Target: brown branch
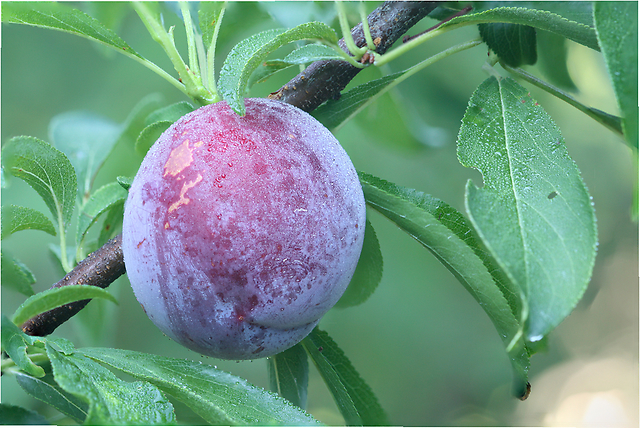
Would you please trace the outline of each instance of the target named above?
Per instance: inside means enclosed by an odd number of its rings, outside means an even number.
[[[268,98],[282,101],[296,106],[304,111],[311,112],[326,100],[339,98],[341,92],[346,86],[362,69],[342,60],[326,60],[313,63],[276,92],[271,94]],[[368,17],[370,32],[378,54],[383,54],[410,28],[427,15],[437,6],[437,2],[392,2],[388,1],[373,11]],[[358,47],[367,46],[361,23],[352,29],[352,35]],[[343,50],[347,51],[343,38],[339,42]]]
[[[326,100],[339,97],[340,92],[361,69],[354,66],[345,61],[319,61],[312,64],[277,92],[268,97],[291,104],[308,112],[313,110]],[[368,16],[370,31],[378,54],[382,54],[410,28],[432,11],[437,6],[437,2],[385,2]],[[80,263],[52,288],[76,284],[87,284],[106,288],[126,271],[121,246],[122,236],[118,235]],[[81,300],[43,313],[25,322],[21,328],[27,334],[34,336],[44,336],[50,334],[59,326],[78,313],[90,300]],[[361,23],[351,30],[357,47],[366,45]],[[341,47],[346,50],[343,40],[339,40]]]

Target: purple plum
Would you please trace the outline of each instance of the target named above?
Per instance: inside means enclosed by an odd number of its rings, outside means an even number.
[[[291,105],[269,99],[246,99],[246,116],[238,116],[224,101],[203,107],[184,116],[167,129],[148,152],[131,186],[125,208],[123,231],[123,250],[127,272],[136,297],[151,320],[164,333],[186,347],[205,355],[226,359],[252,359],[270,356],[287,349],[303,339],[343,294],[354,272],[362,248],[365,226],[365,202],[357,174],[349,157],[332,134],[312,116]]]

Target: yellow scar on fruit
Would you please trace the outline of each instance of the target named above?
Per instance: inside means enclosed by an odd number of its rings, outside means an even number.
[[[202,180],[203,177],[199,173],[195,180],[183,183],[183,184],[178,201],[174,202],[167,211],[172,212],[178,208],[179,206],[188,204],[191,200],[185,196],[186,192],[193,187]]]
[[[192,151],[189,147],[189,141],[187,138],[182,144],[172,150],[164,167],[165,171],[163,176],[171,175],[175,176],[189,166],[193,160]]]

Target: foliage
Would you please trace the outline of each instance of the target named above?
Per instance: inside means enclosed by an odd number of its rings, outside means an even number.
[[[69,4],[2,2],[2,23],[27,25],[77,34],[143,64],[191,99],[167,105],[154,96],[143,98],[122,124],[95,113],[64,112],[50,121],[50,144],[34,137],[16,136],[2,147],[3,188],[9,175],[23,180],[40,195],[51,216],[30,207],[11,205],[2,206],[2,240],[24,230],[40,230],[59,238],[57,256],[65,273],[113,236],[121,225],[123,206],[135,169],[109,179],[108,185],[96,186],[96,178],[105,161],[118,145],[126,144],[141,156],[173,122],[199,105],[225,100],[240,115],[244,114],[244,99],[258,82],[268,82],[282,70],[320,60],[343,60],[359,68],[380,68],[441,34],[477,24],[481,37],[444,50],[402,71],[352,84],[340,98],[323,103],[312,115],[334,132],[369,106],[376,106],[392,88],[441,59],[478,46],[487,46],[492,53],[484,67],[489,75],[471,95],[457,138],[458,161],[482,173],[483,188],[468,180],[464,196],[465,213],[422,191],[403,187],[361,171],[359,175],[367,204],[427,248],[459,281],[484,310],[498,332],[513,368],[513,394],[526,399],[530,358],[577,305],[588,285],[594,268],[597,244],[596,218],[593,204],[576,163],[570,158],[561,132],[549,114],[532,98],[528,89],[502,72],[521,78],[572,104],[623,137],[632,151],[638,148],[637,69],[637,3],[597,2],[594,7],[582,10],[560,5],[548,11],[542,3],[526,3],[518,8],[492,3],[458,16],[379,56],[371,63],[357,61],[368,48],[349,55],[340,48],[334,27],[314,20],[289,28],[258,31],[234,45],[216,75],[215,62],[218,39],[230,34],[223,21],[227,4],[202,2],[197,13],[191,16],[192,4],[180,3],[179,12],[186,31],[188,62],[183,60],[174,41],[174,27],[165,30],[163,16],[171,6],[143,2],[132,5],[152,37],[161,45],[178,74],[178,79],[137,52],[111,29],[118,26],[105,17],[105,24]],[[298,345],[267,360],[272,393],[212,366],[185,360],[110,348],[80,348],[63,338],[26,336],[18,326],[29,318],[74,301],[93,298],[116,299],[108,292],[93,286],[75,285],[34,293],[35,278],[29,267],[2,250],[2,285],[30,297],[17,309],[12,319],[2,317],[3,373],[12,373],[26,393],[46,403],[75,423],[164,425],[181,423],[175,402],[183,402],[207,423],[227,425],[318,425],[319,420],[305,412],[310,359],[320,373],[347,425],[393,425],[369,386],[333,338],[317,328]],[[556,40],[571,40],[603,53],[622,116],[618,118],[582,104],[553,85],[569,87],[563,50],[542,49],[549,34]],[[367,220],[364,247],[354,278],[337,307],[350,308],[363,304],[374,294],[382,276],[382,251],[371,221]],[[535,63],[538,58],[559,62],[560,73],[550,73],[550,82],[529,78],[519,66]],[[14,423],[43,422],[43,418],[30,410],[2,404],[0,419]],[[431,16],[439,19],[463,9],[466,4],[448,3],[451,8],[437,8]],[[342,25],[348,19],[344,7],[337,10]],[[72,222],[77,226],[70,241],[67,233]],[[282,46],[295,45],[283,56]]]

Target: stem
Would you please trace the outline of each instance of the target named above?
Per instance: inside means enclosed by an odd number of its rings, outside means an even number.
[[[196,77],[196,79],[200,80],[200,74],[194,34],[195,34],[188,3],[184,1],[180,1],[179,4],[185,26],[185,30],[187,39],[189,63],[189,67]]]
[[[456,27],[452,25],[444,28],[438,28],[432,31],[423,34],[399,46],[388,53],[383,55],[378,55],[373,65],[380,66],[386,64],[396,59],[405,53],[425,42],[431,39],[447,32]]]
[[[60,242],[60,259],[63,270],[67,273],[71,271],[73,267],[69,263],[67,254],[66,241],[66,234],[64,222],[61,214],[58,217],[58,227]]]
[[[501,62],[501,66],[510,73],[540,88],[573,106],[610,130],[622,136],[623,134],[620,118],[597,109],[586,106],[567,93],[556,87],[528,73],[520,68],[515,68]]]
[[[372,38],[368,22],[368,20],[364,6],[364,2],[360,1],[359,6],[359,11],[361,19],[364,36],[367,43],[368,50],[374,51],[376,48]]]
[[[216,101],[221,99],[219,95],[217,90],[217,86],[215,78],[215,56],[218,36],[221,25],[224,15],[226,7],[226,1],[222,8],[215,24],[214,31],[210,45],[207,54],[207,61],[209,77],[210,89],[211,91],[217,99]]]
[[[343,34],[343,39],[350,53],[354,56],[356,60],[359,60],[362,55],[366,52],[366,47],[360,48],[357,47],[351,33],[351,29],[349,25],[343,3],[340,1],[336,1],[336,6],[338,10],[338,14],[341,30]]]
[[[166,53],[180,77],[188,95],[198,104],[203,105],[212,103],[215,97],[203,86],[199,78],[190,71],[177,50],[170,34],[166,32],[151,10],[146,2],[134,2],[133,6],[154,40],[160,44]]]

